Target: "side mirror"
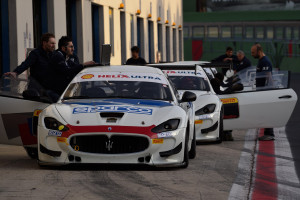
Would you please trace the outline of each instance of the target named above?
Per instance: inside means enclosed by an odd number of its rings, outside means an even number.
[[[24,99],[36,101],[40,100],[40,96],[39,92],[33,89],[30,89],[23,91],[22,95],[24,98]]]
[[[184,93],[182,97],[181,102],[191,102],[195,101],[197,97],[195,93],[187,91],[185,92]]]

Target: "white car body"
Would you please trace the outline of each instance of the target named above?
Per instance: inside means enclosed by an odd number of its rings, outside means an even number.
[[[195,110],[195,118],[196,140],[199,141],[222,141],[222,133],[223,129],[222,127],[223,121],[222,114],[222,103],[218,97],[213,90],[210,84],[207,76],[202,67],[198,66],[196,68],[196,75],[194,70],[175,70],[162,70],[168,75],[171,80],[175,80],[195,77],[199,78],[203,80],[203,84],[205,83],[206,90],[200,89],[201,88],[190,90],[183,90],[183,88],[177,88],[181,96],[185,91],[189,91],[194,93],[197,95],[197,99],[193,103]],[[205,106],[209,105],[214,103],[215,107],[212,112],[201,114],[197,114],[198,110],[205,108]],[[184,83],[173,83],[179,87]]]
[[[297,101],[297,95],[293,89],[289,88],[287,83],[285,86],[266,88],[262,90],[256,90],[255,85],[250,87],[247,85],[243,91],[229,94],[216,95],[209,82],[210,87],[210,91],[207,92],[191,90],[197,94],[197,100],[193,103],[195,108],[195,112],[202,107],[209,104],[217,104],[215,113],[211,115],[195,116],[196,132],[197,141],[212,141],[221,139],[217,131],[206,135],[200,134],[200,130],[208,127],[218,120],[221,121],[219,114],[221,106],[219,104],[220,100],[222,101],[224,110],[223,130],[249,129],[252,128],[266,128],[281,127],[286,125],[293,111]],[[150,65],[167,70],[174,70],[179,67],[181,71],[186,67],[187,69],[192,67],[196,68],[199,73],[204,72],[202,66],[205,68],[209,62],[201,61],[183,61],[179,62]],[[209,64],[209,69],[204,70],[211,75],[217,72],[213,65],[214,64]],[[204,117],[202,126],[197,126],[197,120],[202,120]],[[252,73],[248,75],[251,76],[253,81]],[[247,80],[251,78],[246,77]]]
[[[99,81],[107,81],[107,83],[115,81],[127,81],[135,83],[139,82],[157,83],[170,88],[172,100],[168,101],[158,100],[117,98],[73,99],[64,100],[63,97],[55,104],[52,104],[42,111],[39,117],[38,130],[38,157],[41,164],[56,164],[60,165],[74,163],[106,163],[141,164],[160,166],[171,165],[171,166],[184,164],[185,155],[186,148],[189,152],[192,147],[193,135],[194,127],[194,110],[192,104],[188,102],[179,103],[167,79],[161,70],[155,68],[138,66],[103,66],[84,69],[73,80],[63,96],[69,95],[67,94],[74,91],[72,88],[81,87],[85,84],[98,84]],[[153,132],[153,128],[171,119],[179,119],[179,126],[174,130],[159,132]],[[46,124],[46,119],[53,118],[61,123],[60,127],[67,127],[64,132],[59,129],[49,129]],[[121,117],[115,116],[121,113]]]

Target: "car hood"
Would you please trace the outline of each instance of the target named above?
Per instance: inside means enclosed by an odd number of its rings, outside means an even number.
[[[170,116],[175,115],[176,117],[176,112],[178,112],[179,107],[175,106],[171,103],[165,101],[151,100],[129,99],[110,99],[92,100],[69,100],[55,105],[56,109],[64,120],[67,122],[65,123],[75,126],[97,126],[101,125],[132,126],[149,126],[160,123],[165,119],[166,120],[170,118]],[[116,113],[122,113],[124,116],[116,116]],[[107,116],[102,116],[104,112]]]

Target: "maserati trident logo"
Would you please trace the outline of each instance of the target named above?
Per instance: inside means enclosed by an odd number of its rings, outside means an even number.
[[[107,143],[106,141],[106,147],[108,150],[109,152],[112,148],[113,142],[111,142],[110,139]]]

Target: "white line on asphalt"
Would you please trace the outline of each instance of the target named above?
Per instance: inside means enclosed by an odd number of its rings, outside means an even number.
[[[245,139],[244,148],[241,154],[237,173],[234,184],[232,186],[228,199],[233,200],[243,200],[248,198],[249,189],[251,185],[252,169],[254,164],[256,143],[257,134],[258,134],[256,129],[250,129],[246,132]]]

